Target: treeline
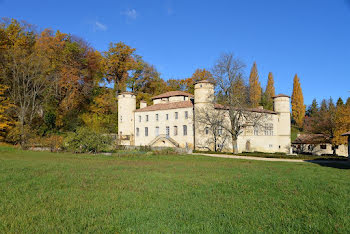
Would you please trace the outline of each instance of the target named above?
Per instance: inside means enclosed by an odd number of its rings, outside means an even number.
[[[15,144],[19,143],[23,146],[30,140],[36,141],[40,138],[46,137],[50,139],[68,132],[74,132],[81,127],[85,127],[96,133],[117,133],[117,94],[126,90],[135,92],[138,104],[140,100],[145,100],[151,105],[151,97],[172,90],[179,90],[194,93],[194,83],[204,79],[216,82],[217,101],[223,103],[229,98],[230,87],[235,90],[234,98],[239,99],[241,105],[255,108],[261,105],[266,109],[273,110],[273,98],[275,91],[273,74],[269,72],[266,88],[262,88],[259,78],[257,66],[255,61],[250,71],[249,78],[245,79],[243,70],[246,66],[240,61],[233,58],[233,54],[227,54],[218,58],[212,69],[197,69],[190,78],[163,80],[154,66],[148,63],[137,53],[135,49],[121,42],[109,44],[108,51],[97,51],[81,38],[65,33],[48,29],[38,32],[32,25],[12,19],[3,19],[0,23],[0,140]],[[292,94],[293,120],[302,128],[304,123],[305,109],[301,89],[299,84],[299,94]],[[236,75],[219,64],[229,64]],[[229,76],[236,77],[232,81]]]
[[[299,79],[297,75],[294,78],[293,92],[292,97],[292,120],[293,125],[303,132],[317,134],[322,134],[331,141],[332,145],[335,146],[347,143],[347,139],[342,134],[350,130],[350,97],[344,102],[340,97],[337,101],[335,105],[331,97],[329,100],[323,99],[319,106],[315,98],[307,108],[304,104],[303,96]]]
[[[179,80],[171,79],[164,81],[154,66],[143,60],[141,56],[137,54],[135,49],[121,42],[115,43],[110,43],[108,50],[100,52],[96,50],[81,38],[65,33],[48,29],[38,32],[32,25],[12,19],[1,19],[0,28],[0,138],[8,142],[25,144],[28,139],[75,131],[78,127],[85,126],[94,131],[105,133],[117,133],[117,93],[128,90],[136,94],[138,102],[142,99],[151,104],[151,97],[167,91],[176,90],[181,90],[194,93],[194,82],[205,79],[215,82],[215,78],[209,70],[203,69],[197,69],[191,77]],[[272,74],[269,74],[268,87],[264,93],[261,89],[255,63],[252,69],[250,80],[250,98],[253,107],[261,104],[272,110],[272,98],[274,91]]]

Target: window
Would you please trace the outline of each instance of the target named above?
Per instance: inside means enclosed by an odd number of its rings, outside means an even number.
[[[174,136],[177,136],[178,134],[178,127],[176,126],[174,126]]]
[[[168,138],[170,134],[170,130],[169,126],[166,126],[166,135]]]
[[[141,116],[139,116],[139,122],[141,122]]]
[[[122,116],[120,116],[120,122],[122,122]]]
[[[136,136],[139,136],[139,128],[136,128]]]
[[[271,144],[269,144],[269,148],[272,148],[274,146]]]
[[[323,149],[327,149],[327,145],[320,145],[320,148]]]
[[[155,129],[155,135],[158,136],[159,136],[159,129],[158,125]]]
[[[148,136],[148,127],[145,127],[145,136]]]
[[[254,135],[258,136],[259,135],[259,131],[258,126],[254,126]]]
[[[272,136],[273,134],[273,124],[271,123],[267,123],[266,122],[264,131],[265,135],[269,135]]]
[[[146,116],[146,122],[150,121],[149,120],[149,116],[147,114]]]
[[[178,112],[175,112],[175,119],[178,119]]]
[[[205,129],[205,134],[208,135],[209,133],[209,128],[207,126]]]
[[[188,111],[185,111],[185,119],[188,119]]]
[[[169,115],[167,113],[166,115],[166,120],[170,119],[169,118]]]
[[[156,115],[156,121],[160,120],[159,119],[159,115],[157,113]]]
[[[186,136],[187,134],[187,125],[183,125],[183,135]]]
[[[218,135],[221,136],[223,131],[222,127],[219,127],[218,130]]]

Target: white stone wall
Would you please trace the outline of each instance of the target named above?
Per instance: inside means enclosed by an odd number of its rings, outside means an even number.
[[[136,96],[130,93],[121,93],[118,97],[118,134],[119,138],[122,142],[122,144],[127,145],[133,144],[134,126],[134,110],[136,110]]]
[[[319,144],[315,145],[309,144],[298,144],[294,145],[294,149],[301,152],[302,153],[309,153],[315,155],[324,155],[329,154],[327,155],[333,154],[333,151],[332,146],[330,143],[327,143],[323,144]],[[348,152],[347,145],[339,145],[337,150],[336,148],[336,154],[339,156],[348,156]],[[326,148],[327,149],[322,148],[321,146],[325,146]]]
[[[151,142],[157,137],[156,132],[156,127],[159,127],[159,135],[166,135],[166,127],[169,126],[170,132],[170,138],[174,139],[181,147],[186,147],[186,143],[188,147],[193,147],[193,122],[192,120],[193,116],[193,112],[192,108],[178,108],[180,109],[161,110],[155,111],[139,112],[135,112],[135,145],[147,145]],[[184,136],[183,131],[183,125],[187,125],[187,134],[188,135]],[[174,126],[177,126],[178,133],[175,137],[174,133]],[[145,127],[148,127],[148,136],[145,136]],[[188,117],[189,118],[185,119],[185,111],[189,112],[188,113]],[[178,119],[175,119],[175,112],[178,112]],[[139,136],[136,135],[136,129],[139,128]],[[156,114],[158,114],[158,122],[156,119]],[[146,121],[146,117],[148,114],[148,121]],[[168,120],[165,118],[168,113]],[[139,119],[141,115],[141,123]]]

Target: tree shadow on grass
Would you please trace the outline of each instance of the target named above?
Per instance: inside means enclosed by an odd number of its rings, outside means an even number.
[[[317,164],[324,167],[328,167],[340,169],[350,169],[350,160],[337,160],[333,161],[319,160],[304,160],[307,162]]]

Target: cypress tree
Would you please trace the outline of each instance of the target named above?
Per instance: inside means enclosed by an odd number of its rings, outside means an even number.
[[[264,108],[266,109],[273,110],[273,96],[275,96],[275,93],[274,80],[272,72],[269,72],[268,76],[268,80],[266,88],[263,97],[264,95]]]
[[[300,84],[300,81],[297,75],[297,73],[294,77],[293,87],[292,100],[292,117],[296,124],[299,128],[302,128],[305,115],[305,110],[306,106],[304,105],[304,101],[302,91]]]
[[[309,107],[307,111],[307,115],[310,117],[316,116],[314,115],[317,114],[318,110],[318,104],[316,100],[317,99],[313,99],[312,103]]]
[[[338,99],[336,104],[337,108],[343,106],[344,104],[344,103],[341,97],[338,98],[340,99]]]
[[[255,61],[254,63],[251,70],[249,80],[249,97],[251,105],[253,108],[258,107],[259,104],[261,100],[261,85],[259,81],[259,78],[256,63]]]

